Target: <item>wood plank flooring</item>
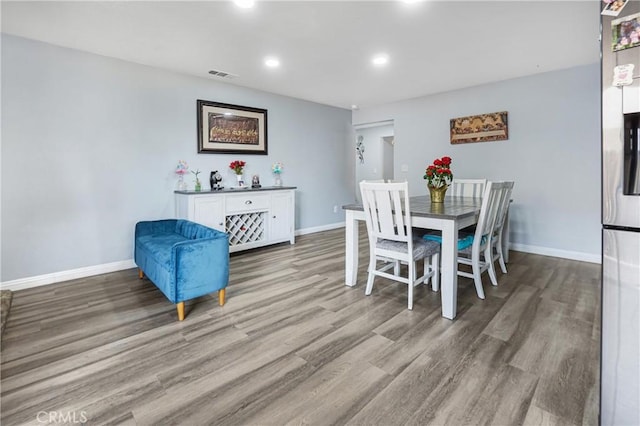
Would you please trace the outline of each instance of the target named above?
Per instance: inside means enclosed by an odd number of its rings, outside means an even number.
[[[163,424],[214,425],[485,425],[596,425],[598,410],[600,265],[512,252],[508,275],[498,274],[500,286],[492,287],[484,273],[486,300],[478,300],[470,279],[460,279],[457,320],[449,321],[440,316],[440,294],[423,285],[416,289],[414,311],[407,311],[405,285],[377,278],[372,296],[364,296],[368,247],[361,231],[361,257],[358,287],[344,287],[344,229],[301,236],[293,247],[287,244],[232,255],[226,306],[218,307],[215,294],[187,302],[185,322],[177,322],[176,308],[147,280],[139,280],[135,269],[15,292],[11,312],[1,343],[1,425],[65,423],[86,419],[88,424],[159,425]]]

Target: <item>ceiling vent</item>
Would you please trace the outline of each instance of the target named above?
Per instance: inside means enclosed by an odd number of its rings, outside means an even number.
[[[233,79],[239,76],[230,73],[218,70],[211,70],[210,69],[209,74],[219,78],[228,79]]]

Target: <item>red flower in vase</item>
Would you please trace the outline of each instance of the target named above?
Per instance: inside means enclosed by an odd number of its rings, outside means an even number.
[[[439,188],[447,186],[451,183],[453,176],[450,167],[452,160],[450,157],[446,156],[435,160],[434,160],[432,165],[428,166],[423,177],[427,182],[428,186],[434,188]]]
[[[246,164],[246,162],[239,160],[235,160],[230,163],[229,167],[233,170],[235,174],[240,175],[243,173],[243,170]]]

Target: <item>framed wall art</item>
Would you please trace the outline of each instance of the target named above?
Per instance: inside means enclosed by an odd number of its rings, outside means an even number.
[[[455,118],[450,120],[450,143],[455,144],[507,140],[508,138],[508,112],[499,112],[470,116]]]
[[[600,14],[607,16],[612,16],[617,17],[628,2],[628,0],[604,0],[605,6]]]
[[[612,51],[618,51],[638,46],[640,46],[640,13],[639,13],[613,20],[611,24],[612,26]]]
[[[262,109],[200,100],[197,100],[198,153],[218,153],[267,155],[267,109]]]

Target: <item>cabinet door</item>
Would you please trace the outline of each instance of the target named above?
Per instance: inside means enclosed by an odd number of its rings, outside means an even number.
[[[270,221],[269,225],[270,231],[270,241],[284,241],[289,240],[293,245],[294,241],[294,212],[293,208],[294,198],[293,192],[285,192],[281,193],[273,193],[271,197]]]
[[[194,221],[203,225],[225,232],[224,217],[224,206],[222,197],[199,197],[194,199]]]

